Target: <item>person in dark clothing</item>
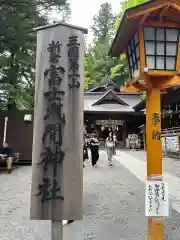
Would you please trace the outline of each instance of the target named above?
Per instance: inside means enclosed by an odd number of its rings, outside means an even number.
[[[84,151],[83,158],[83,168],[84,166],[84,161],[88,159],[88,149],[86,139],[84,139],[84,143],[83,150]]]
[[[63,225],[65,225],[70,224],[74,222],[74,220],[63,220]]]
[[[99,158],[99,147],[100,143],[95,134],[91,139],[90,141],[91,157],[92,162],[92,166],[97,166],[97,162]]]
[[[84,161],[89,159],[88,152],[88,144],[87,137],[85,134],[84,139],[83,152],[83,168],[84,166]]]
[[[87,134],[86,138],[87,148],[90,148],[90,138]]]
[[[68,224],[70,224],[74,222],[74,220],[68,220]]]
[[[7,168],[9,174],[11,173],[12,169],[12,150],[9,146],[8,148],[8,144],[4,142],[3,145],[3,146],[4,147],[0,148],[0,157],[5,160],[6,160]]]

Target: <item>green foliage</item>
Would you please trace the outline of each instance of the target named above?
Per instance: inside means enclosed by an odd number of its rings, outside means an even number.
[[[127,60],[127,56],[124,54],[122,54],[119,59],[118,64],[114,66],[111,70],[111,77],[113,81],[115,81],[118,86],[120,86],[124,84],[125,82],[129,77],[129,73]]]
[[[147,92],[145,90],[141,95],[141,100],[145,100],[147,95]]]
[[[119,16],[116,20],[114,26],[115,30],[117,31],[118,28],[124,14],[125,10],[139,5],[143,3],[149,1],[147,0],[126,0],[120,3],[121,7],[121,11]]]
[[[34,96],[34,82],[36,51],[36,33],[33,29],[41,25],[47,24],[49,19],[48,18],[47,11],[58,9],[62,12],[69,9],[69,5],[66,6],[65,1],[61,0],[20,0],[22,1],[14,0],[10,0],[6,1],[0,0],[0,12],[1,16],[0,27],[1,31],[0,36],[0,91],[1,95],[0,96],[1,108],[5,108],[12,109],[12,108],[25,109],[33,108]],[[65,20],[65,15],[62,15],[62,20]]]
[[[89,83],[100,83],[103,78],[104,80],[104,77],[109,77],[111,74],[111,68],[117,63],[117,59],[114,59],[108,56],[108,53],[111,41],[114,36],[114,30],[113,28],[116,17],[112,12],[111,4],[107,3],[103,3],[105,4],[102,4],[98,14],[94,16],[93,21],[93,23],[91,29],[94,37],[92,43],[89,45],[87,47],[84,63],[85,68],[84,75],[84,88],[87,89]]]
[[[107,3],[102,4],[98,14],[93,17],[93,24],[91,27],[92,32],[94,36],[94,41],[100,43],[105,44],[103,43],[109,44],[109,41],[113,38],[114,34],[114,30],[113,27],[116,19],[116,15],[113,14],[111,4]]]
[[[86,54],[84,62],[85,67],[84,76],[84,88],[86,89],[88,88],[88,84],[93,83],[100,83],[102,80],[110,78],[114,81],[117,87],[123,85],[125,81],[129,78],[129,74],[127,60],[127,56],[123,54],[119,59],[115,58],[108,57],[108,52],[113,38],[119,26],[119,24],[126,9],[135,6],[146,1],[143,0],[128,0],[121,3],[121,7],[122,11],[121,10],[120,16],[116,16],[112,11],[111,4],[107,3],[102,4],[98,13],[98,14],[93,17],[93,23],[91,29],[94,37],[92,42],[87,48]]]
[[[119,85],[123,85],[125,81],[129,78],[129,74],[127,60],[127,58],[124,54],[120,56],[120,63],[113,68],[112,67],[111,76],[113,79],[114,77],[119,78],[119,82],[118,83]],[[126,9],[136,6],[143,3],[147,1],[148,0],[126,0],[121,3],[121,9],[122,9],[120,14],[117,18],[115,22],[114,27],[115,31],[117,31],[123,16]]]

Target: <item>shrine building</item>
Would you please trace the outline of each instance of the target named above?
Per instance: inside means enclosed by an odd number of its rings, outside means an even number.
[[[113,130],[116,134],[118,142],[119,142],[119,147],[125,148],[125,141],[129,133],[130,134],[140,134],[140,126],[145,123],[145,116],[144,111],[135,111],[134,107],[141,103],[140,93],[133,93],[121,92],[110,84],[110,85],[97,86],[89,90],[84,93],[84,129],[85,133],[90,134],[96,132],[97,136],[103,141],[108,137],[109,131]]]

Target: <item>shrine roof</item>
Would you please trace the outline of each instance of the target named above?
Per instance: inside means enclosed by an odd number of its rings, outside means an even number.
[[[112,103],[111,100],[105,99],[103,104],[103,97],[111,91],[107,91],[106,93],[102,92],[90,93],[92,92],[85,92],[84,95],[84,111],[89,111],[95,112],[93,111],[102,112],[134,112],[136,111],[132,108],[136,105],[140,102],[141,102],[140,95],[139,93],[115,93],[116,97]],[[120,99],[119,100],[119,101],[116,100]]]
[[[178,86],[174,86],[176,87],[172,87],[168,89],[166,93],[161,92],[161,106],[172,104],[179,104],[180,102],[180,87]],[[139,101],[139,103],[138,103],[133,107],[135,111],[141,111],[145,109],[146,107],[146,100],[141,100],[143,101]]]

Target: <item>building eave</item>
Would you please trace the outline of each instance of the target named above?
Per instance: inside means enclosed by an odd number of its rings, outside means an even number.
[[[116,34],[108,54],[109,55],[113,57],[119,57],[120,54],[126,52],[127,46],[129,41],[137,30],[140,22],[144,14],[143,10],[152,12],[156,10],[154,4],[155,6],[155,2],[157,2],[157,8],[160,8],[164,6],[169,4],[169,0],[150,0],[146,2],[134,7],[130,8],[126,10],[125,11],[123,16]],[[148,6],[149,10],[147,10],[146,6]]]
[[[133,107],[133,108],[135,111],[139,111],[144,110],[146,106],[145,107],[146,103],[146,100],[142,100],[142,101],[138,103],[138,104]]]

